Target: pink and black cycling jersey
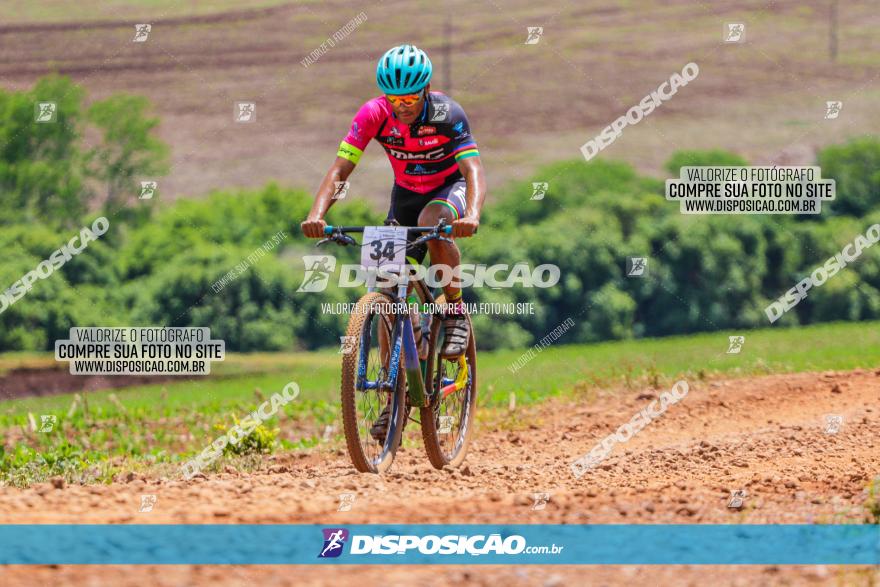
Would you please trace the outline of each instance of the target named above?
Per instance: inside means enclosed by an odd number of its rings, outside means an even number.
[[[400,122],[393,113],[392,106],[384,96],[371,99],[362,106],[354,118],[348,134],[342,142],[337,155],[357,164],[369,141],[373,138],[382,145],[388,155],[394,174],[396,184],[408,190],[422,194],[427,194],[441,187],[462,179],[458,166],[458,161],[479,154],[463,109],[449,97],[439,92],[430,92],[419,118],[409,126]]]

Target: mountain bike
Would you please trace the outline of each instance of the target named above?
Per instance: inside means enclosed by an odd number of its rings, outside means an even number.
[[[451,233],[451,227],[442,220],[435,227],[325,227],[325,237],[318,245],[333,241],[341,246],[361,246],[361,265],[389,275],[403,276],[390,286],[371,286],[357,303],[349,321],[344,341],[341,386],[342,415],[348,453],[356,469],[361,472],[382,473],[390,467],[401,442],[403,430],[412,408],[418,408],[423,441],[430,462],[436,468],[459,466],[464,461],[472,433],[477,391],[476,345],[473,326],[465,355],[453,360],[444,359],[440,354],[444,339],[442,324],[445,296],[435,298],[424,279],[409,279],[405,251],[434,239],[449,241],[445,236]],[[388,422],[378,440],[370,433],[385,406],[391,407]],[[428,337],[420,358],[413,327],[414,319],[421,327],[422,337]],[[358,243],[348,233],[363,233],[363,243]],[[422,235],[407,245],[408,235]]]

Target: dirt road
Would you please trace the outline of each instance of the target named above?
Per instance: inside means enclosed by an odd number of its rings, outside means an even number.
[[[133,476],[131,482],[102,486],[55,487],[49,483],[22,491],[6,489],[0,497],[0,522],[11,523],[316,523],[339,526],[349,523],[771,523],[860,522],[867,516],[868,484],[880,474],[880,371],[809,373],[712,382],[691,382],[688,395],[626,443],[617,445],[610,457],[578,480],[568,466],[662,392],[650,389],[605,394],[587,405],[555,400],[519,414],[520,430],[480,429],[464,469],[438,472],[428,466],[412,426],[406,430],[412,441],[403,449],[389,475],[356,475],[341,449],[279,455],[268,459],[262,472],[245,475],[233,470],[190,481]],[[2,584],[111,584],[115,585],[246,584],[481,584],[538,585],[597,584],[650,583],[662,585],[703,584],[710,578],[718,585],[805,584],[870,585],[880,580],[879,569],[848,567],[526,567],[514,568],[414,567],[401,569],[341,567],[328,574],[325,569],[278,567],[112,567],[6,568],[0,571]],[[157,495],[153,512],[139,513],[141,495]],[[355,494],[352,510],[339,513],[340,494]],[[742,508],[728,507],[733,490],[745,490]],[[549,493],[545,507],[535,507],[535,493]],[[838,430],[828,420],[829,415],[843,416]]]

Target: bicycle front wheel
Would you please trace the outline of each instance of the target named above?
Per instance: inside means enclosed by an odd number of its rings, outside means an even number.
[[[356,469],[361,472],[381,473],[390,467],[400,442],[404,423],[406,379],[402,363],[398,371],[396,385],[392,388],[388,387],[393,343],[392,337],[394,317],[391,311],[391,298],[378,292],[371,292],[360,299],[349,321],[343,353],[341,397],[343,422],[348,452]],[[382,415],[387,408],[388,414]]]

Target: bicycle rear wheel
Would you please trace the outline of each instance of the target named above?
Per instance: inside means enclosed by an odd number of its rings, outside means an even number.
[[[445,466],[457,467],[464,461],[473,431],[473,420],[476,407],[477,389],[477,370],[475,337],[472,326],[466,353],[457,361],[444,360],[440,355],[444,337],[442,320],[435,319],[432,325],[427,369],[429,393],[431,400],[429,407],[419,408],[423,440],[429,460],[435,468],[441,469]],[[438,304],[444,304],[444,295],[437,299]]]
[[[391,301],[389,297],[377,292],[367,294],[360,299],[350,319],[346,333],[349,338],[348,351],[343,357],[341,395],[343,423],[348,452],[356,469],[361,472],[381,473],[390,467],[401,439],[405,415],[406,378],[402,363],[398,371],[396,386],[392,390],[387,387],[390,368],[390,357],[393,344],[392,337],[394,316],[391,312]],[[384,439],[380,442],[373,438],[370,431],[386,406],[390,406],[390,416],[384,431]]]

